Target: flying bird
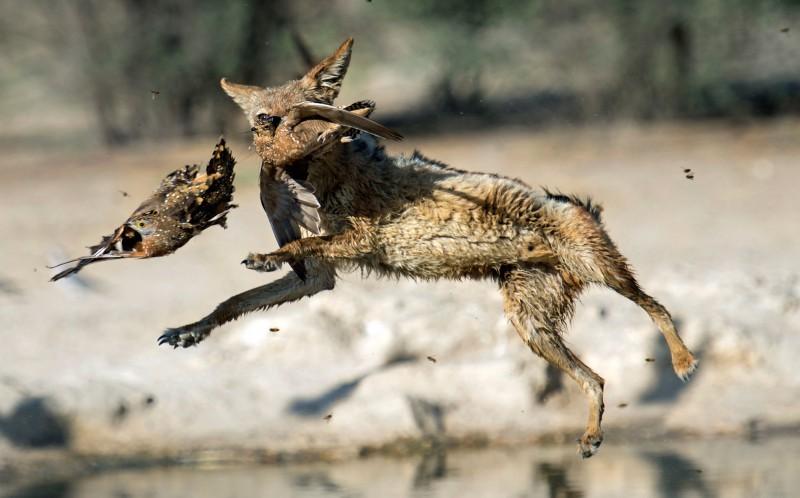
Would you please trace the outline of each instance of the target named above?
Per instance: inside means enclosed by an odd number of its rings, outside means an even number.
[[[77,273],[86,265],[105,260],[128,258],[150,258],[171,254],[208,227],[215,225],[226,227],[227,214],[235,205],[231,204],[234,188],[233,183],[235,161],[224,140],[220,139],[203,174],[199,174],[198,165],[186,166],[167,175],[156,191],[135,210],[128,219],[111,234],[103,237],[100,243],[89,247],[90,255],[70,260],[54,266],[53,268],[77,261],[75,266],[62,271],[52,277],[52,282]]]

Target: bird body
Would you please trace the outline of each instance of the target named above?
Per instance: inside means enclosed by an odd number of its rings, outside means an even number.
[[[103,237],[100,243],[90,247],[90,255],[78,258],[75,266],[59,272],[50,280],[55,281],[76,273],[88,264],[111,259],[156,257],[171,254],[208,227],[215,225],[225,226],[229,210],[236,206],[230,203],[232,199],[235,161],[222,138],[215,148],[204,174],[200,174],[198,165],[186,166],[167,175],[153,194],[140,205],[123,224],[110,235]]]

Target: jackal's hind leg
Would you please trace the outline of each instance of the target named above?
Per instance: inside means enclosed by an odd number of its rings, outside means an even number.
[[[604,284],[635,303],[647,313],[660,330],[670,350],[674,372],[679,378],[686,381],[697,367],[698,363],[679,335],[670,314],[664,306],[643,291],[636,280],[627,261],[618,250],[600,224],[593,220],[591,216],[586,215],[578,218],[579,226],[570,232],[579,238],[568,244],[562,244],[561,252],[569,267],[569,271],[578,276],[584,281],[599,284]]]
[[[230,298],[218,305],[214,311],[199,321],[181,327],[168,329],[158,339],[159,344],[168,344],[176,348],[193,346],[205,339],[214,328],[250,312],[266,309],[288,302],[295,301],[307,296],[311,296],[321,291],[333,289],[335,282],[335,270],[333,266],[315,261],[309,261],[306,279],[302,280],[292,272],[273,282],[244,292]]]
[[[574,285],[567,283],[559,273],[542,266],[532,266],[510,271],[503,277],[501,288],[504,295],[506,314],[521,337],[535,354],[541,357],[576,381],[589,400],[589,416],[585,432],[578,441],[580,455],[585,458],[591,457],[598,449],[603,439],[601,423],[604,408],[603,401],[603,390],[604,380],[580,360],[563,342],[561,334],[572,313],[574,301],[581,289]]]
[[[615,257],[606,257],[605,261],[601,260],[601,268],[603,275],[603,283],[635,303],[647,313],[661,332],[669,348],[674,371],[681,380],[686,381],[697,368],[698,362],[680,337],[670,314],[665,307],[642,290],[625,260],[612,246],[606,250],[606,254],[610,254]]]

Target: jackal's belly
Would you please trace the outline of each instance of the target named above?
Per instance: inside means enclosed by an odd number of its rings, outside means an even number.
[[[543,238],[530,227],[525,227],[481,213],[476,210],[454,210],[441,206],[429,205],[406,211],[400,218],[380,227],[377,238],[381,264],[388,268],[393,268],[406,274],[415,275],[421,278],[454,278],[486,273],[503,265],[524,261],[539,261],[551,255]]]

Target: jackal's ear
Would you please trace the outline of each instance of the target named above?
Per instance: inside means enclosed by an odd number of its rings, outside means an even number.
[[[338,96],[341,86],[342,81],[348,68],[351,56],[351,50],[353,42],[353,38],[348,38],[335,52],[311,69],[301,80],[301,84],[309,98],[324,103],[332,104],[333,100]]]
[[[238,84],[229,82],[226,78],[222,78],[220,84],[222,88],[243,110],[249,118],[258,101],[258,97],[264,92],[263,88],[256,86]]]

